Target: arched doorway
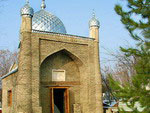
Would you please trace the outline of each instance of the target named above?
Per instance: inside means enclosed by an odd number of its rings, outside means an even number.
[[[43,112],[44,113],[69,113],[69,108],[70,104],[68,103],[74,103],[74,96],[72,95],[69,97],[69,93],[72,89],[73,88],[69,87],[77,81],[80,81],[80,67],[82,64],[80,60],[75,56],[71,53],[66,50],[61,50],[47,57],[42,63],[40,67],[40,80],[41,84],[40,91],[40,99]],[[71,102],[69,102],[69,98],[70,98],[71,98]]]

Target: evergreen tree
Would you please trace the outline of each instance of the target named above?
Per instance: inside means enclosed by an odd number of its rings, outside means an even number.
[[[125,27],[129,32],[132,38],[137,41],[137,45],[136,48],[126,48],[126,49],[121,47],[121,51],[123,51],[127,58],[128,57],[132,55],[136,57],[136,63],[134,68],[136,72],[136,73],[132,78],[131,83],[126,83],[123,87],[119,82],[115,81],[111,76],[110,79],[110,85],[116,97],[126,104],[129,108],[133,110],[133,112],[131,113],[150,113],[150,0],[127,0],[127,5],[128,9],[123,11],[123,7],[119,5],[116,5],[115,8],[116,13],[121,16],[121,21],[125,26]],[[137,105],[135,104],[139,103],[143,109],[143,111],[139,111],[135,105]],[[134,18],[137,17],[139,18]]]

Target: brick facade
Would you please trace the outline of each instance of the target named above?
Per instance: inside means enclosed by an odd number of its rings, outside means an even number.
[[[50,105],[51,107],[50,96],[51,98],[49,87],[68,87],[69,91],[69,109],[70,113],[103,113],[102,98],[102,88],[100,71],[99,58],[99,39],[98,28],[93,27],[91,30],[93,34],[91,34],[92,38],[61,34],[41,32],[37,33],[31,31],[31,23],[32,17],[30,20],[27,16],[28,19],[22,18],[23,24],[22,22],[21,38],[22,36],[21,46],[19,54],[19,59],[18,72],[14,73],[9,76],[5,77],[2,81],[3,87],[3,102],[2,106],[3,110],[3,113],[50,113],[51,110]],[[52,81],[52,69],[64,69],[66,74],[66,81]],[[7,91],[11,88],[13,93],[12,106],[7,106]]]

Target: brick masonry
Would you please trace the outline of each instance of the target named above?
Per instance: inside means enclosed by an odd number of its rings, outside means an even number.
[[[99,36],[98,32],[99,28],[95,27],[91,28],[90,33],[93,39],[76,36],[62,34],[48,33],[39,33],[31,32],[31,19],[23,19],[21,34],[22,38],[20,51],[19,55],[19,59],[18,72],[11,75],[7,77],[2,80],[3,94],[3,103],[2,105],[3,109],[3,113],[50,113],[51,104],[50,99],[50,92],[49,87],[58,87],[65,86],[69,87],[69,103],[70,113],[103,113],[102,98],[102,88],[100,71],[99,58]],[[54,82],[52,81],[52,69],[64,69],[66,72],[66,81]],[[13,94],[13,103],[10,108],[7,104],[7,91],[12,88]],[[22,27],[26,25],[28,27]]]

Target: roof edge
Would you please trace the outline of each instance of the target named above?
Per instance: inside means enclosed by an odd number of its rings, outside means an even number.
[[[18,71],[18,67],[17,67],[5,75],[0,78],[3,79],[14,73],[16,73]]]
[[[96,40],[94,38],[82,36],[75,35],[69,34],[57,33],[55,32],[43,31],[32,29],[32,32],[35,33],[49,34],[57,35],[64,36],[75,37],[85,39]]]

